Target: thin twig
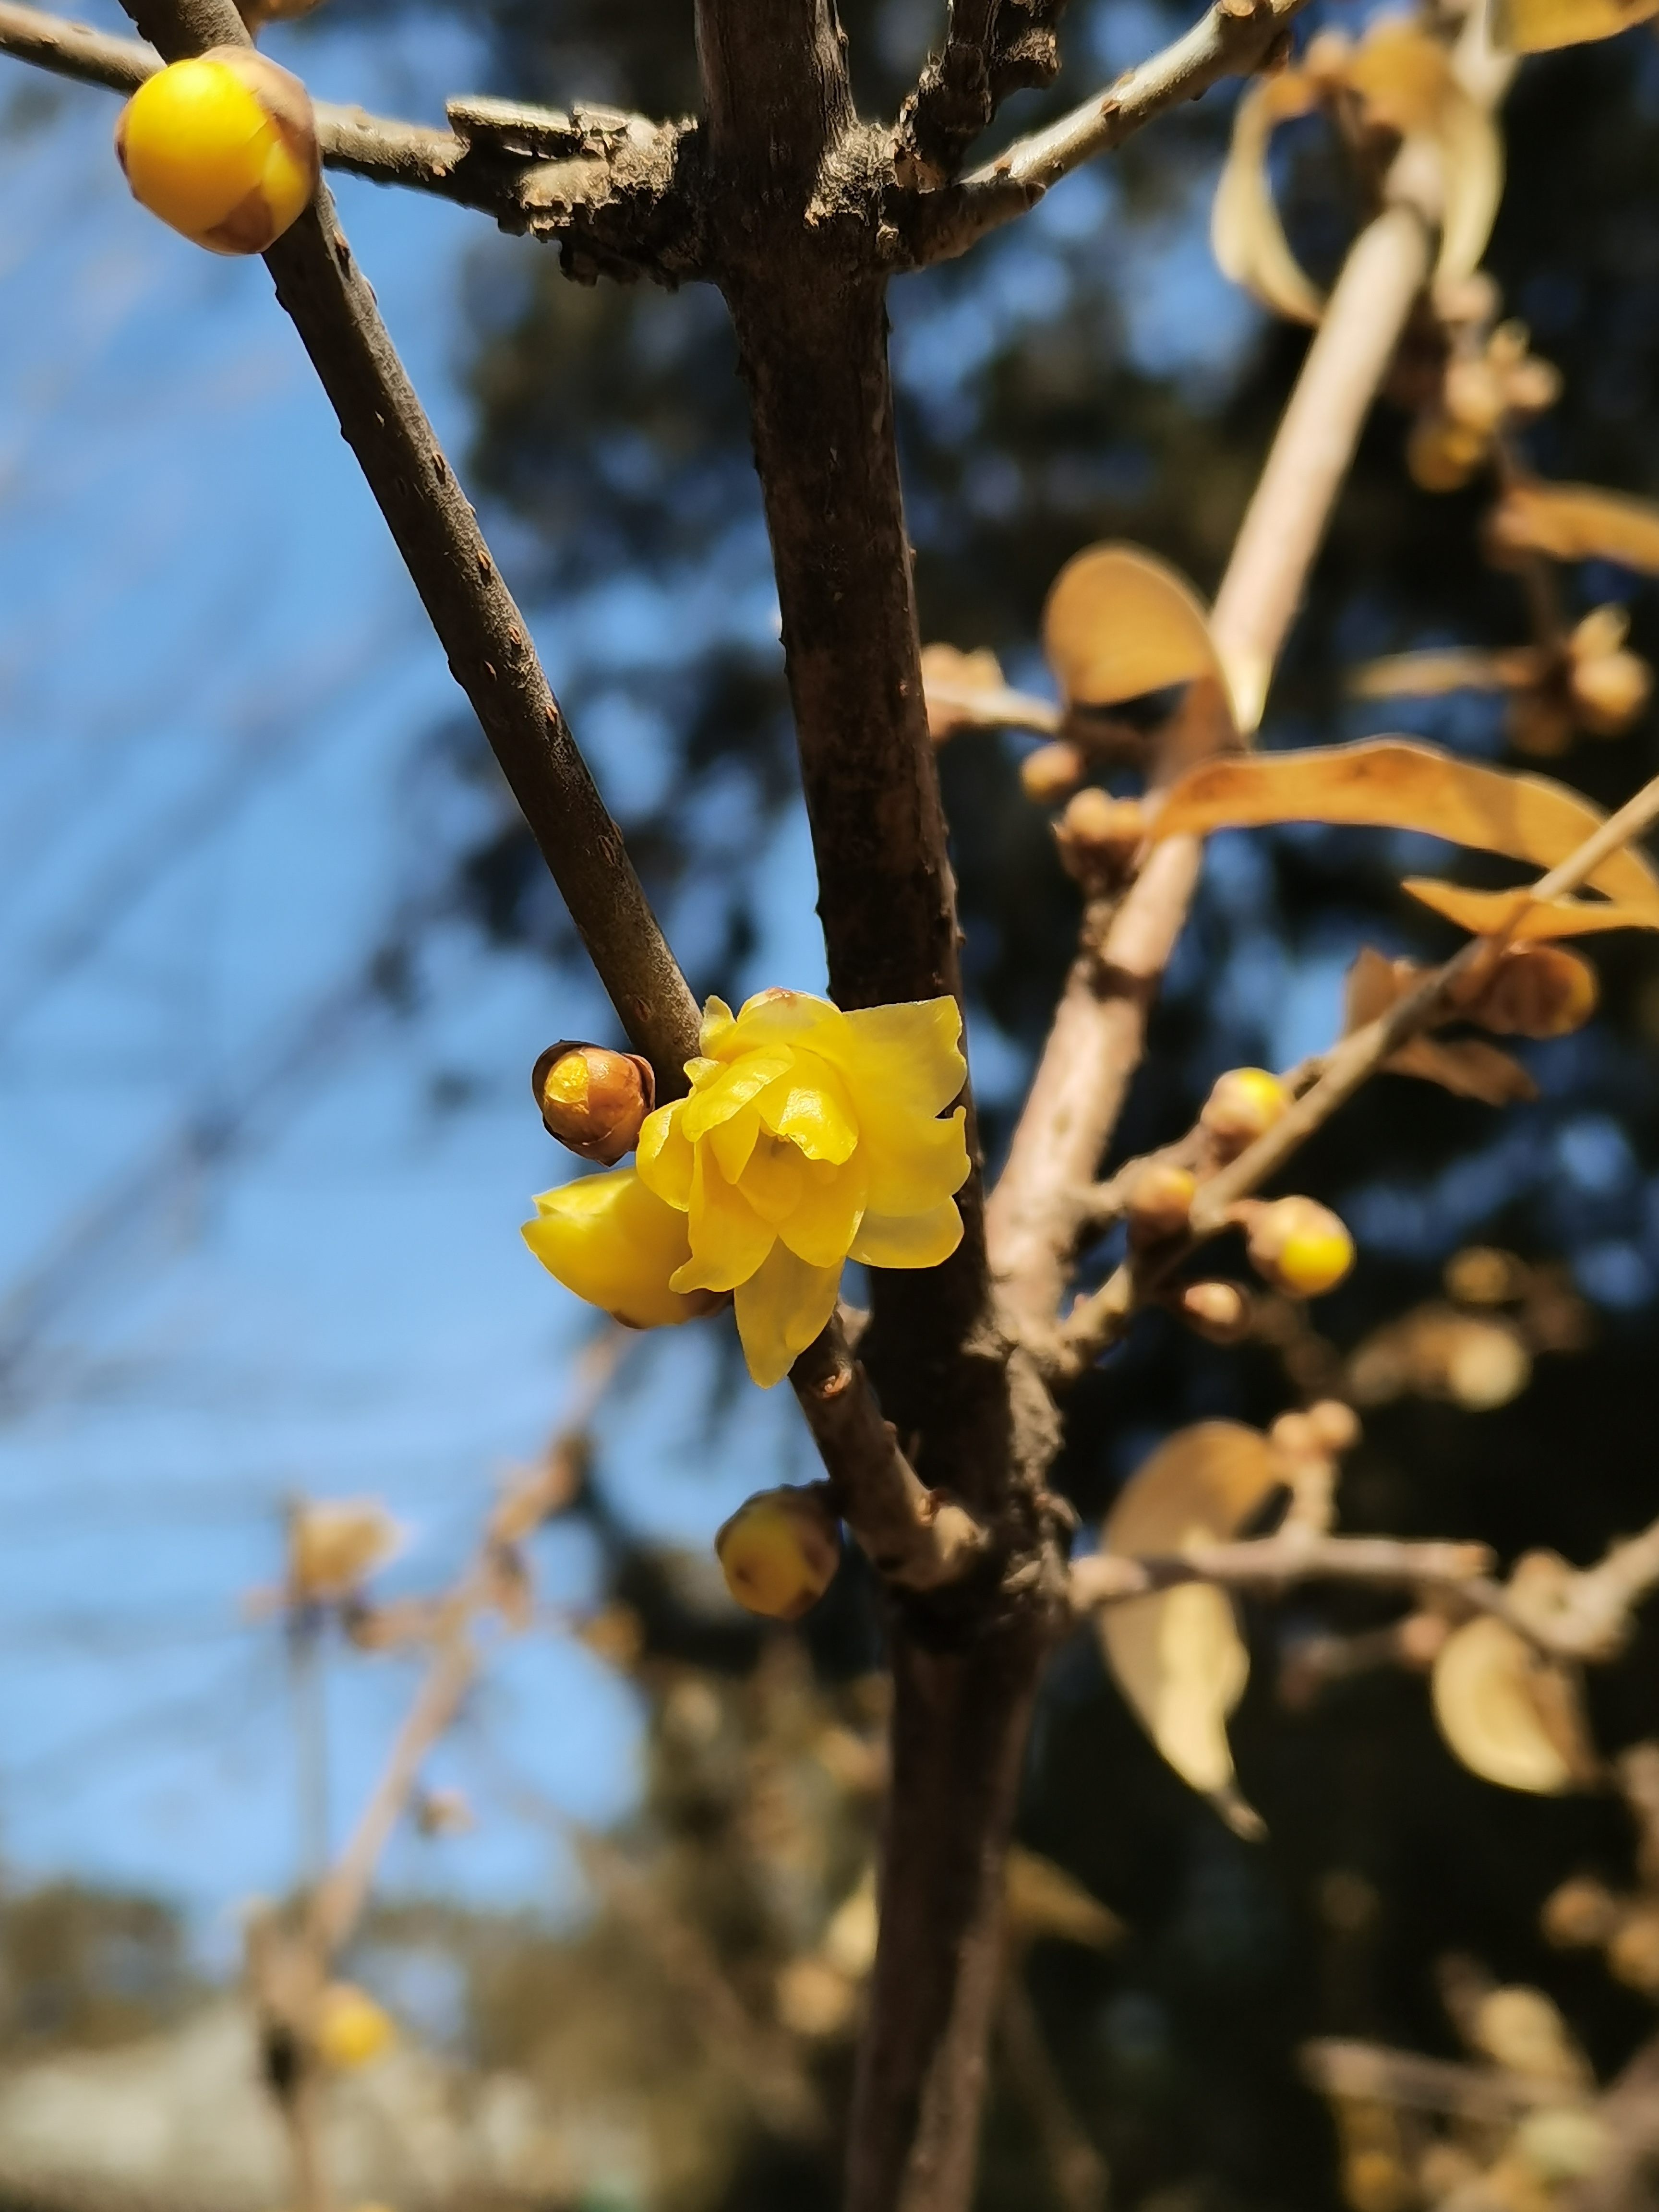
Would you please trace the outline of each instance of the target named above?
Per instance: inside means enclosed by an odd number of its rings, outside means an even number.
[[[1311,2042],[1302,2048],[1303,2071],[1312,2085],[1326,2094],[1498,2123],[1511,2122],[1533,2108],[1583,2102],[1583,2095],[1555,2076],[1477,2067],[1362,2042],[1332,2039]]]
[[[696,272],[691,224],[674,184],[677,150],[685,126],[597,110],[555,111],[471,99],[451,103],[453,129],[377,117],[355,106],[314,103],[318,136],[325,165],[376,182],[416,189],[491,215],[504,228],[562,241],[577,258],[585,250],[609,264],[678,282]],[[0,0],[0,52],[66,77],[130,94],[165,64],[154,48],[11,0]]]
[[[1431,1024],[1453,999],[1461,981],[1492,960],[1504,941],[1501,935],[1476,938],[1373,1021],[1340,1041],[1328,1055],[1318,1079],[1296,1100],[1266,1133],[1200,1186],[1185,1238],[1162,1251],[1150,1272],[1126,1261],[1092,1297],[1080,1302],[1057,1337],[1050,1369],[1056,1382],[1071,1381],[1123,1334],[1146,1288],[1162,1282],[1189,1252],[1231,1224],[1233,1207],[1275,1173],[1406,1042]],[[1605,860],[1659,817],[1659,778],[1655,778],[1592,833],[1565,860],[1517,896],[1510,927],[1513,927],[1528,902],[1547,902],[1580,888]]]
[[[1243,0],[1231,7],[1220,0],[1183,36],[1044,130],[1017,141],[1005,153],[952,185],[921,198],[914,205],[908,226],[921,259],[933,261],[959,255],[986,233],[1028,211],[1059,179],[1098,155],[1113,150],[1171,106],[1196,98],[1224,77],[1253,72],[1268,56],[1305,0]]]
[[[1194,1545],[1178,1555],[1129,1557],[1104,1553],[1089,1554],[1072,1563],[1069,1588],[1073,1608],[1080,1613],[1191,1582],[1206,1582],[1237,1589],[1271,1589],[1303,1581],[1339,1582],[1382,1589],[1441,1589],[1460,1594],[1492,1567],[1492,1553],[1483,1544],[1317,1535],[1301,1531],[1240,1542]]]

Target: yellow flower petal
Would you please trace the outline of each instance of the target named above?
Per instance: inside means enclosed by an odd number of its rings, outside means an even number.
[[[939,1265],[956,1249],[963,1233],[961,1216],[954,1200],[949,1199],[926,1212],[895,1216],[866,1212],[848,1256],[872,1267],[900,1269],[925,1268]]]
[[[757,1106],[752,1103],[713,1129],[707,1139],[727,1182],[738,1184],[753,1152],[761,1128],[761,1117]]]
[[[846,1018],[828,1000],[806,993],[773,988],[749,999],[740,1012],[733,1036],[723,1045],[723,1056],[730,1058],[735,1049],[744,1051],[811,1042],[814,1049],[824,1049],[823,1039],[842,1027]]]
[[[729,1006],[717,996],[712,994],[706,1002],[700,1025],[699,1048],[703,1055],[720,1056],[720,1048],[727,1038],[734,1024],[735,1018]],[[692,1071],[687,1063],[688,1076]]]
[[[690,1206],[695,1154],[680,1122],[685,1101],[682,1098],[653,1111],[642,1124],[636,1148],[636,1164],[642,1182],[663,1201],[684,1212]]]
[[[688,1223],[691,1258],[672,1277],[673,1288],[682,1291],[700,1288],[711,1291],[730,1291],[751,1276],[765,1260],[775,1242],[775,1231],[757,1215],[739,1190],[727,1183],[705,1146],[697,1147]]]
[[[709,1310],[708,1297],[676,1294],[669,1278],[689,1257],[686,1218],[653,1194],[633,1168],[586,1176],[535,1197],[538,1218],[523,1226],[524,1239],[540,1262],[566,1287],[633,1328],[677,1324]]]
[[[807,1164],[794,1146],[763,1133],[756,1144],[740,1183],[742,1194],[763,1219],[775,1228],[794,1210],[800,1196]]]
[[[810,1159],[842,1164],[850,1158],[859,1142],[860,1130],[847,1090],[829,1062],[815,1052],[796,1051],[791,1073],[770,1084],[757,1101],[763,1124],[776,1136],[788,1139]]]
[[[932,1119],[957,1097],[966,1077],[966,1062],[958,1047],[963,1025],[959,1009],[952,997],[857,1010],[842,1017],[848,1035],[845,1048],[831,1054],[853,1090],[855,1109],[862,1121],[867,1097],[872,1091],[900,1111]]]
[[[684,1133],[694,1144],[746,1105],[776,1079],[787,1074],[793,1065],[794,1054],[787,1045],[763,1052],[744,1052],[712,1081],[696,1088],[684,1104],[682,1123]]]
[[[835,1311],[842,1271],[840,1263],[826,1267],[810,1267],[781,1243],[776,1244],[763,1267],[736,1291],[736,1322],[751,1379],[763,1388],[770,1388],[787,1374],[795,1357],[814,1340]]]
[[[870,1179],[867,1202],[872,1211],[886,1214],[929,1212],[961,1188],[970,1170],[965,1140],[965,1109],[959,1109],[946,1121],[922,1121],[884,1109],[866,1119],[861,1152],[867,1158]]]
[[[804,1162],[799,1200],[791,1213],[778,1224],[781,1239],[799,1258],[816,1267],[839,1264],[854,1241],[863,1216],[867,1174],[860,1157],[856,1155],[844,1165],[817,1161]]]

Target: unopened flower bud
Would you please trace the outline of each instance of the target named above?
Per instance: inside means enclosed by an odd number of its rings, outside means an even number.
[[[1620,650],[1574,660],[1569,677],[1569,689],[1581,725],[1594,736],[1618,736],[1626,731],[1644,712],[1653,688],[1653,671],[1642,657],[1626,650]]]
[[[562,1041],[542,1053],[532,1072],[532,1090],[549,1133],[580,1156],[611,1166],[635,1147],[643,1121],[654,1106],[654,1078],[649,1063],[639,1056],[586,1043]]]
[[[1650,1996],[1659,1994],[1659,1907],[1644,1904],[1626,1915],[1607,1946],[1607,1959],[1609,1968],[1620,1981]]]
[[[841,1551],[839,1525],[817,1488],[783,1486],[752,1495],[716,1533],[715,1547],[729,1591],[744,1610],[769,1618],[792,1621],[805,1613],[821,1598],[836,1573]]]
[[[1060,805],[1077,790],[1087,769],[1081,749],[1068,741],[1060,740],[1042,744],[1023,759],[1019,772],[1024,794],[1036,804],[1045,807]]]
[[[1306,1418],[1312,1425],[1322,1449],[1330,1454],[1339,1455],[1352,1449],[1358,1443],[1362,1431],[1357,1416],[1351,1407],[1340,1400],[1327,1399],[1319,1401],[1307,1409]]]
[[[1247,1244],[1251,1261],[1268,1282],[1288,1295],[1298,1297],[1317,1297],[1330,1290],[1347,1274],[1354,1258],[1353,1243],[1345,1225],[1332,1211],[1307,1197],[1291,1197],[1262,1206],[1251,1222]]]
[[[1139,799],[1118,799],[1092,785],[1077,792],[1069,803],[1056,830],[1062,863],[1069,873],[1084,881],[1124,869],[1147,832],[1145,810]]]
[[[1620,1909],[1616,1900],[1602,1883],[1589,1876],[1577,1876],[1561,1884],[1546,1901],[1540,1917],[1541,1929],[1547,1941],[1559,1948],[1589,1948],[1605,1943],[1618,1925]]]
[[[1237,1156],[1262,1135],[1280,1118],[1291,1102],[1287,1091],[1276,1076],[1261,1068],[1243,1067],[1229,1071],[1218,1079],[1200,1115],[1200,1125],[1224,1159]]]
[[[1599,993],[1595,972],[1583,958],[1555,945],[1528,942],[1509,948],[1473,994],[1458,1000],[1458,1011],[1468,1019],[1498,1034],[1543,1038],[1568,1035],[1581,1028],[1595,1011]]]
[[[1281,1457],[1293,1461],[1325,1459],[1328,1455],[1317,1426],[1308,1413],[1292,1410],[1278,1417],[1268,1430],[1269,1441]]]
[[[221,46],[164,68],[134,93],[117,122],[115,148],[135,198],[184,236],[218,253],[241,255],[264,252],[295,222],[313,198],[321,169],[312,102],[301,82],[252,47]]]
[[[1505,380],[1499,367],[1486,356],[1451,360],[1445,369],[1443,401],[1446,415],[1455,428],[1484,440],[1498,427],[1506,410]]]
[[[1437,410],[1418,416],[1407,440],[1407,458],[1409,474],[1420,489],[1433,493],[1449,492],[1464,487],[1485,458],[1488,441],[1486,436]]]
[[[325,2064],[339,2069],[349,2069],[366,2064],[386,2051],[396,2041],[397,2031],[389,2015],[362,1990],[349,1983],[334,1983],[323,1990],[317,2021],[317,2051]]]
[[[1148,1162],[1136,1176],[1128,1194],[1126,1210],[1128,1236],[1132,1244],[1139,1247],[1155,1244],[1185,1230],[1198,1186],[1193,1173],[1170,1162]]]
[[[1236,1284],[1214,1279],[1189,1285],[1180,1291],[1176,1310],[1196,1334],[1214,1343],[1225,1346],[1237,1343],[1249,1334],[1252,1319],[1249,1295]]]

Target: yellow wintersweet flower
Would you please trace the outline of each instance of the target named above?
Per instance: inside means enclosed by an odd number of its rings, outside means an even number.
[[[539,1258],[571,1289],[623,1312],[589,1285],[627,1279],[632,1319],[677,1321],[721,1293],[734,1292],[738,1328],[751,1376],[764,1388],[775,1383],[832,1316],[848,1257],[879,1268],[922,1268],[938,1265],[957,1248],[963,1229],[954,1196],[969,1174],[963,1109],[938,1119],[963,1085],[960,1012],[951,997],[842,1013],[825,999],[775,989],[750,1000],[737,1016],[718,998],[707,1003],[697,1057],[686,1064],[691,1093],[650,1115],[641,1129],[629,1198],[580,1197],[622,1178],[598,1177],[538,1200],[541,1218],[525,1232]],[[649,1196],[661,1209],[653,1217],[641,1202]]]

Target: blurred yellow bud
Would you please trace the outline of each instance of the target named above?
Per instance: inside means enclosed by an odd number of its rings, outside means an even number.
[[[1187,1225],[1197,1189],[1196,1179],[1189,1170],[1169,1162],[1151,1162],[1137,1176],[1128,1194],[1127,1208],[1127,1231],[1131,1243],[1139,1247],[1154,1243],[1181,1232]]]
[[[1200,1115],[1200,1124],[1221,1157],[1228,1159],[1244,1151],[1279,1120],[1291,1103],[1289,1094],[1275,1075],[1263,1069],[1246,1067],[1229,1071],[1217,1080]]]
[[[236,256],[263,252],[286,231],[312,202],[321,167],[311,102],[303,83],[252,48],[222,46],[167,67],[141,86],[123,111],[116,126],[116,149],[134,198],[180,234],[214,252]]]
[[[1573,661],[1568,680],[1572,702],[1582,726],[1594,736],[1622,735],[1644,711],[1653,688],[1653,671],[1642,657],[1626,650],[1618,650]]]
[[[1199,1282],[1183,1287],[1176,1303],[1177,1313],[1197,1334],[1210,1341],[1225,1346],[1238,1342],[1249,1334],[1252,1317],[1249,1297],[1237,1285],[1217,1280]]]
[[[404,1541],[404,1531],[378,1498],[366,1498],[302,1503],[290,1514],[288,1530],[289,1586],[292,1595],[301,1601],[315,1603],[340,1599],[356,1588],[368,1574],[393,1557]]]
[[[1061,860],[1068,873],[1085,883],[1102,875],[1115,874],[1125,869],[1147,833],[1146,809],[1137,799],[1115,799],[1097,787],[1089,786],[1075,793],[1055,830]]]
[[[760,1492],[748,1499],[716,1534],[715,1548],[731,1595],[745,1610],[770,1619],[797,1620],[817,1602],[832,1582],[840,1561],[840,1527],[817,1489],[783,1487]]]
[[[1036,804],[1045,806],[1059,805],[1074,793],[1086,771],[1086,762],[1079,747],[1067,741],[1060,740],[1042,744],[1024,757],[1020,765],[1020,778],[1025,795]]]
[[[388,2014],[362,1990],[349,1983],[334,1983],[325,1988],[319,2003],[316,2038],[317,2053],[325,2064],[342,2070],[367,2064],[391,2048],[397,2039],[397,2030]]]
[[[1253,1218],[1247,1243],[1251,1261],[1273,1286],[1295,1297],[1314,1297],[1328,1291],[1347,1274],[1355,1257],[1352,1240],[1340,1219],[1328,1208],[1306,1197],[1291,1197],[1265,1205]]]
[[[1625,1917],[1607,1946],[1607,1957],[1609,1968],[1620,1981],[1648,1995],[1659,1994],[1659,1908],[1650,1905],[1638,1906]]]
[[[1602,1883],[1589,1876],[1574,1877],[1559,1886],[1547,1900],[1540,1917],[1540,1926],[1547,1941],[1559,1948],[1589,1948],[1605,1943],[1618,1927],[1620,1915],[1618,1903]]]
[[[1568,1035],[1581,1028],[1595,1011],[1599,994],[1595,972],[1583,959],[1561,947],[1540,942],[1515,945],[1504,952],[1492,972],[1472,994],[1458,999],[1458,1011],[1468,1019],[1498,1034],[1547,1038]]]
[[[1413,482],[1423,490],[1440,494],[1460,489],[1467,483],[1485,459],[1489,441],[1486,434],[1454,420],[1437,409],[1418,416],[1407,439],[1407,464]]]
[[[638,1056],[587,1043],[564,1041],[550,1047],[537,1060],[532,1077],[532,1090],[549,1133],[581,1157],[610,1167],[635,1148],[642,1123],[654,1104],[654,1076],[648,1062]]]
[[[1489,357],[1454,358],[1446,367],[1443,401],[1450,423],[1483,441],[1498,426],[1506,410],[1506,381],[1501,368]]]
[[[721,1301],[702,1291],[682,1292],[670,1287],[670,1279],[691,1256],[684,1215],[656,1196],[631,1169],[619,1169],[536,1195],[537,1218],[522,1228],[525,1241],[537,1258],[567,1287],[629,1327],[642,1328],[678,1324],[709,1311]]]

